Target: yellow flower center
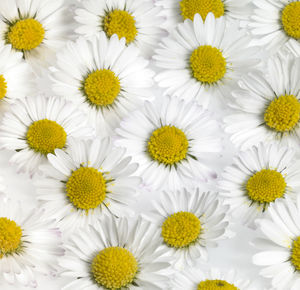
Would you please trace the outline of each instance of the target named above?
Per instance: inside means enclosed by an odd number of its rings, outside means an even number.
[[[113,71],[105,69],[101,70],[97,70],[91,73],[87,77],[84,82],[84,91],[86,96],[88,100],[92,105],[99,106],[107,106],[111,105],[119,94],[121,89],[120,82],[118,78]]]
[[[224,5],[222,1],[220,0],[182,0],[180,3],[181,14],[182,14],[183,19],[189,19],[193,20],[196,13],[200,14],[200,15],[204,21],[205,20],[208,13],[211,12],[214,14],[215,18],[218,18],[224,15]]]
[[[69,199],[76,208],[86,210],[93,209],[97,207],[102,203],[105,198],[106,194],[106,182],[101,172],[94,168],[90,167],[81,167],[73,172],[66,184],[66,189],[67,195]]]
[[[285,6],[285,7],[282,12],[281,19],[283,27],[287,35],[293,38],[298,39],[300,38],[300,2],[298,1],[296,2],[292,2]]]
[[[104,21],[104,30],[108,36],[110,38],[113,34],[117,34],[119,38],[120,39],[124,37],[126,38],[126,43],[128,44],[135,40],[137,33],[136,22],[134,18],[131,14],[126,11],[116,9],[110,12],[105,16]]]
[[[20,50],[29,51],[37,47],[41,44],[43,40],[45,35],[45,31],[41,23],[34,19],[30,18],[29,19],[19,20],[14,24],[10,26],[6,36],[7,42],[11,44],[14,49]]]
[[[195,242],[198,238],[201,230],[201,224],[199,219],[193,213],[187,212],[178,212],[169,216],[164,222],[162,226],[162,236],[165,243],[169,246],[176,248],[181,248],[186,247],[190,245]]]
[[[297,271],[300,271],[300,237],[297,237],[296,241],[295,239],[292,246],[292,248],[291,261],[293,265]]]
[[[178,162],[186,158],[188,150],[188,141],[183,131],[173,126],[164,126],[155,130],[152,134],[148,142],[148,152],[152,158],[160,163],[163,163],[169,165],[173,165]]]
[[[35,151],[45,155],[49,153],[54,153],[54,149],[62,149],[66,143],[66,139],[67,135],[63,127],[54,121],[46,119],[41,119],[43,120],[36,121],[29,126],[26,137],[29,147]]]
[[[197,290],[239,290],[239,288],[238,288],[232,284],[231,284],[224,280],[206,280],[199,283],[198,286]]]
[[[106,289],[111,289],[116,290],[126,286],[132,283],[135,277],[138,270],[138,264],[133,254],[124,248],[118,247],[109,247],[99,252],[97,256],[94,259],[91,266],[92,273],[95,280],[98,284]]]
[[[265,112],[264,117],[266,124],[269,128],[274,129],[278,132],[288,132],[294,129],[298,123],[300,118],[300,103],[297,98],[293,95],[283,95],[273,100],[268,107]]]
[[[275,170],[268,169],[264,169],[254,174],[251,178],[250,176],[246,186],[247,192],[251,200],[261,203],[269,203],[274,201],[278,198],[283,197],[286,187],[286,183],[284,178],[281,173],[280,173]]]
[[[20,248],[21,244],[22,231],[21,227],[17,225],[14,221],[4,217],[0,217],[0,259],[7,255],[17,252]]]
[[[221,52],[218,48],[207,45],[203,45],[194,50],[190,58],[190,66],[194,78],[203,83],[211,84],[216,82],[223,78],[226,72],[226,61]]]
[[[7,84],[5,79],[3,75],[0,75],[0,99],[2,99],[6,96],[7,90]]]

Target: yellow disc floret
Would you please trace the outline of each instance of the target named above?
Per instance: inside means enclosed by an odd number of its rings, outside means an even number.
[[[299,39],[300,37],[300,1],[295,1],[297,2],[292,2],[286,5],[284,9],[282,11],[281,19],[284,30],[288,36],[293,37],[291,38]]]
[[[98,284],[106,289],[111,289],[115,290],[120,288],[125,287],[132,283],[135,277],[138,270],[138,263],[132,253],[124,248],[118,247],[109,247],[99,252],[92,262],[91,269],[93,276],[95,280]]]
[[[273,100],[269,105],[264,114],[264,119],[268,127],[282,133],[292,131],[298,123],[300,118],[300,103],[297,98],[293,95],[283,95]]]
[[[2,99],[6,96],[7,90],[7,84],[5,79],[3,75],[0,75],[0,99]]]
[[[176,248],[180,248],[187,247],[193,243],[198,239],[201,229],[201,224],[199,219],[193,213],[187,212],[178,212],[169,216],[164,222],[162,226],[162,236],[164,241],[168,246]]]
[[[16,224],[15,221],[9,219],[1,216],[0,221],[0,260],[3,256],[7,255],[12,254],[16,252],[20,249],[21,243],[22,231],[21,227]]]
[[[239,290],[239,288],[238,288],[232,284],[231,284],[224,280],[206,280],[199,283],[198,286],[197,290]]]
[[[29,147],[35,151],[45,155],[49,153],[54,153],[54,149],[62,149],[66,143],[66,139],[67,135],[63,127],[56,122],[51,120],[46,119],[42,119],[34,122],[29,126],[26,137]]]
[[[262,203],[269,203],[274,201],[278,198],[282,198],[285,193],[286,187],[286,183],[284,178],[281,173],[280,173],[275,170],[268,169],[264,169],[254,174],[251,178],[250,176],[246,186],[247,192],[250,199],[257,202]]]
[[[87,77],[84,82],[84,91],[86,96],[88,100],[92,105],[99,106],[108,106],[113,104],[116,98],[120,92],[121,87],[120,86],[120,82],[118,78],[113,71],[105,69],[101,70],[97,70],[91,73]]]
[[[81,167],[73,172],[66,184],[66,189],[67,195],[69,199],[76,208],[86,210],[93,209],[97,207],[102,203],[105,198],[106,194],[106,183],[104,178],[101,172],[96,169],[92,167]]]
[[[105,16],[103,26],[104,26],[104,30],[108,36],[110,38],[113,34],[117,34],[119,38],[125,37],[126,41],[127,45],[128,44],[135,40],[136,37],[138,32],[137,33],[136,23],[134,18],[129,12],[117,9],[110,12]]]
[[[45,35],[45,31],[41,23],[34,19],[30,18],[28,19],[19,20],[11,26],[10,26],[6,36],[7,42],[11,44],[14,49],[25,51],[29,51],[37,47],[41,44],[43,40]]]
[[[293,241],[292,248],[291,261],[294,267],[297,271],[300,271],[300,237],[298,237]]]
[[[221,52],[218,48],[207,45],[203,45],[194,50],[190,58],[190,66],[194,78],[203,83],[211,84],[216,82],[223,78],[226,72],[226,61]]]
[[[222,0],[182,0],[180,3],[181,14],[182,14],[183,19],[189,19],[193,20],[196,13],[200,14],[200,15],[204,21],[205,20],[208,13],[211,12],[214,14],[215,18],[218,18],[224,15],[224,5]]]
[[[182,160],[185,159],[188,151],[188,141],[183,131],[173,126],[164,126],[155,130],[152,134],[148,142],[148,152],[152,158],[160,163],[163,163],[167,165],[173,165]]]

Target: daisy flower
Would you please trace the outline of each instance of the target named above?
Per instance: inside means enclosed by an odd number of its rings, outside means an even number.
[[[225,169],[222,179],[219,184],[221,195],[225,197],[225,203],[231,206],[232,213],[235,218],[245,224],[252,226],[254,218],[262,216],[267,211],[270,205],[278,199],[284,198],[290,195],[295,198],[300,186],[300,175],[299,162],[295,162],[295,152],[292,148],[281,146],[274,144],[266,146],[260,143],[258,147],[254,147],[251,149],[240,153],[234,160],[233,164]]]
[[[60,233],[53,225],[51,220],[45,218],[42,211],[35,209],[25,212],[19,203],[16,203],[6,199],[2,199],[0,203],[0,275],[3,280],[10,284],[19,283],[25,286],[37,287],[37,283],[34,271],[46,274],[55,274],[56,270],[55,268],[57,256],[63,255],[63,251],[60,247],[59,239]]]
[[[149,89],[153,84],[152,80],[154,73],[146,67],[149,62],[140,56],[138,49],[132,46],[126,47],[124,38],[120,40],[115,35],[108,39],[103,31],[98,36],[88,40],[81,38],[74,43],[68,43],[65,49],[57,54],[56,72],[53,73],[53,89],[58,95],[65,96],[88,113],[91,122],[98,127],[103,137],[104,132],[110,133],[119,123],[121,119],[138,106],[142,104],[144,100],[150,97]]]
[[[125,0],[86,0],[82,2],[82,8],[75,10],[76,15],[75,18],[80,25],[75,31],[78,33],[88,37],[96,35],[98,32],[102,31],[109,37],[116,34],[120,39],[124,37],[127,45],[132,43],[138,47],[145,56],[152,56],[153,49],[161,39],[163,32],[161,25],[165,19],[157,15],[161,12],[161,7],[155,7],[152,0]]]
[[[252,16],[252,20],[249,24],[249,27],[253,36],[257,37],[258,43],[262,45],[273,52],[275,52],[282,49],[291,51],[296,56],[300,56],[300,45],[299,41],[300,37],[300,23],[299,19],[300,13],[300,1],[296,0],[254,0],[253,3],[256,7],[254,10],[254,15]]]
[[[65,246],[67,250],[66,256],[62,257],[59,264],[64,268],[62,274],[73,278],[74,280],[63,288],[63,290],[72,289],[85,289],[94,290],[101,289],[105,290],[110,289],[126,289],[130,290],[137,289],[167,289],[169,278],[167,267],[169,266],[166,257],[162,257],[163,252],[158,249],[160,242],[160,238],[153,225],[140,218],[131,225],[126,218],[114,219],[106,217],[101,223],[97,223],[87,228],[79,229],[77,233],[70,238],[69,244]]]
[[[229,238],[228,226],[229,224],[225,217],[229,207],[222,205],[218,199],[218,193],[207,192],[201,194],[198,188],[190,192],[185,189],[168,193],[162,192],[160,202],[154,202],[155,209],[149,216],[150,220],[156,224],[159,233],[163,238],[162,243],[166,254],[175,258],[177,265],[193,265],[199,257],[206,262],[208,259],[207,247],[216,247],[218,240]]]
[[[266,238],[260,238],[253,241],[253,245],[261,251],[253,256],[253,263],[260,266],[265,266],[259,273],[264,277],[272,279],[272,285],[274,289],[287,290],[285,289],[296,290],[300,289],[300,228],[299,224],[300,216],[300,198],[298,195],[296,204],[289,197],[284,201],[280,201],[271,206],[269,210],[269,214],[270,218],[266,219],[261,219],[256,221],[260,229]]]
[[[157,99],[154,103],[146,102],[143,109],[134,112],[120,123],[121,127],[116,130],[118,136],[116,141],[116,145],[127,149],[127,154],[132,156],[134,162],[139,164],[138,174],[142,177],[145,184],[150,186],[155,189],[165,187],[173,189],[177,189],[189,185],[194,181],[207,181],[208,178],[216,178],[216,172],[209,167],[210,162],[221,149],[221,140],[218,136],[218,123],[214,120],[212,120],[210,114],[194,102],[188,102],[176,98],[162,97]]]
[[[300,64],[300,58],[295,59],[290,55],[283,57],[277,56],[270,59],[267,66],[267,72],[263,72],[257,71],[249,73],[247,77],[243,78],[239,83],[240,89],[233,93],[236,101],[235,112],[224,119],[226,124],[225,131],[231,135],[231,141],[243,150],[259,143],[259,142],[270,143],[274,141],[293,146],[299,146],[300,130]]]
[[[183,273],[176,274],[173,285],[174,285],[174,290],[183,290],[181,289],[190,290],[196,290],[194,289],[203,290],[216,290],[220,289],[229,290],[245,290],[250,289],[250,284],[249,280],[241,279],[235,270],[223,271],[212,268],[209,272],[205,273],[200,270],[192,268],[188,270]]]
[[[65,5],[63,0],[41,0],[37,1],[33,0],[27,0],[23,1],[17,0],[0,0],[0,37],[7,44],[11,45],[13,51],[22,52],[25,60],[31,63],[41,65],[49,64],[56,51],[64,44],[65,40],[68,36],[69,29],[67,20],[68,18]]]
[[[46,178],[40,179],[36,182],[37,188],[37,198],[42,201],[45,208],[50,215],[57,220],[62,231],[73,230],[81,226],[86,228],[88,224],[92,224],[104,214],[112,214],[118,217],[132,212],[127,206],[136,198],[136,189],[140,182],[140,178],[133,176],[137,168],[137,164],[131,163],[131,157],[124,158],[125,150],[118,148],[113,148],[109,137],[102,140],[98,139],[91,141],[81,141],[70,138],[68,148],[65,153],[62,149],[55,149],[55,155],[51,154],[48,155],[49,164],[42,166],[41,168]]]
[[[92,137],[93,130],[85,126],[86,120],[85,116],[72,105],[61,98],[52,97],[48,98],[40,96],[38,97],[27,97],[11,105],[10,111],[4,115],[0,129],[0,148],[7,149],[16,151],[10,161],[17,165],[18,171],[28,172],[32,174],[38,171],[38,166],[46,161],[46,154],[53,153],[56,148],[66,148],[70,137],[81,137],[83,138]]]
[[[232,20],[241,19],[247,19],[250,15],[251,7],[249,6],[250,0],[242,0],[244,1],[236,0],[157,0],[155,4],[164,8],[163,12],[167,16],[168,20],[166,23],[173,26],[187,19],[193,20],[195,15],[197,13],[205,20],[209,12],[213,13],[216,18],[224,16],[228,19]]]
[[[257,63],[255,56],[257,49],[249,46],[250,39],[242,33],[237,31],[225,30],[225,18],[221,17],[216,19],[212,13],[209,13],[204,22],[199,14],[196,14],[193,22],[189,19],[177,26],[172,35],[164,39],[157,50],[154,58],[158,67],[165,69],[155,77],[160,87],[166,88],[166,94],[179,96],[185,99],[196,99],[207,108],[209,102],[218,95],[228,98],[231,87],[240,79],[241,75],[247,71]]]

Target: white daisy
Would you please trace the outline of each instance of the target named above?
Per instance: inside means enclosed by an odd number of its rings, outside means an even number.
[[[179,96],[185,99],[196,99],[206,107],[216,96],[221,95],[228,99],[230,95],[230,91],[242,74],[246,72],[257,63],[255,56],[257,49],[249,46],[250,39],[241,32],[228,29],[225,30],[225,18],[221,17],[216,19],[212,13],[208,13],[204,23],[200,15],[196,14],[193,22],[189,19],[177,26],[172,35],[162,40],[162,42],[159,46],[154,57],[158,66],[165,70],[158,74],[155,78],[160,86],[166,89],[167,94]]]
[[[293,146],[299,146],[300,138],[300,81],[300,58],[295,59],[290,55],[283,57],[277,56],[270,59],[267,68],[267,72],[262,72],[256,71],[251,73],[246,77],[242,79],[239,83],[241,89],[234,92],[236,103],[235,107],[236,111],[224,119],[226,126],[225,131],[231,135],[231,141],[242,149],[245,149],[260,142],[268,143],[276,141]]]
[[[274,289],[287,290],[285,289],[296,290],[300,289],[300,227],[299,223],[300,217],[300,198],[298,195],[296,205],[289,197],[284,201],[280,201],[271,206],[269,210],[270,218],[257,220],[257,223],[266,238],[259,238],[253,241],[254,246],[261,251],[253,256],[253,263],[264,267],[260,272],[261,275],[267,278],[271,278]]]
[[[234,163],[224,170],[223,178],[219,183],[221,194],[227,199],[224,201],[230,205],[234,218],[245,224],[252,226],[255,218],[263,215],[268,209],[269,205],[273,203],[275,200],[284,198],[291,195],[294,199],[300,187],[300,175],[299,162],[295,162],[295,151],[291,148],[273,144],[265,147],[261,142],[258,147],[254,147],[251,149],[241,153],[234,159]]]
[[[19,100],[9,108],[11,110],[4,115],[0,129],[0,147],[2,148],[17,151],[9,161],[17,165],[18,171],[27,171],[32,174],[38,171],[38,166],[46,161],[46,154],[53,153],[56,148],[66,148],[70,137],[80,137],[84,138],[91,137],[93,132],[91,128],[86,127],[86,117],[71,104],[60,98],[53,97],[47,98],[40,96],[38,97],[27,97],[23,100]]]
[[[64,50],[57,54],[57,59],[56,72],[53,73],[54,84],[53,89],[58,95],[65,96],[88,113],[91,122],[97,126],[102,136],[118,126],[121,119],[134,109],[141,105],[145,99],[149,98],[150,94],[149,89],[153,84],[152,80],[154,73],[146,67],[149,62],[140,56],[137,48],[130,46],[126,47],[124,38],[120,40],[115,35],[108,39],[103,31],[100,35],[89,40],[81,38],[74,43],[69,42]]]
[[[182,273],[175,274],[175,278],[173,283],[174,287],[171,289],[178,290],[196,290],[194,289],[203,290],[219,290],[223,289],[230,290],[245,290],[250,289],[250,281],[248,280],[241,279],[235,270],[230,270],[222,271],[218,269],[212,269],[206,273],[200,270],[192,268]]]
[[[229,224],[225,217],[229,207],[223,205],[218,199],[218,193],[207,192],[201,194],[198,188],[190,192],[185,189],[180,191],[168,192],[162,192],[160,202],[154,202],[155,209],[149,216],[150,220],[156,224],[159,233],[163,239],[161,242],[167,255],[174,257],[176,260],[175,262],[179,267],[186,264],[193,265],[199,257],[206,262],[208,259],[207,247],[216,247],[219,240],[228,238],[230,235],[228,228]]]
[[[37,198],[43,202],[43,205],[49,214],[57,220],[62,231],[73,230],[81,226],[86,228],[88,224],[92,224],[104,214],[112,214],[117,217],[125,215],[132,212],[128,205],[133,202],[136,196],[136,191],[141,179],[132,175],[137,170],[137,164],[130,163],[131,157],[124,158],[125,150],[118,148],[113,148],[109,137],[102,140],[96,139],[93,141],[81,141],[70,138],[68,148],[65,152],[59,149],[55,149],[55,155],[49,153],[48,158],[50,165],[46,165],[41,168],[47,178],[36,181],[37,189]]]
[[[219,138],[218,123],[211,119],[210,113],[206,111],[194,102],[187,102],[176,98],[162,97],[157,99],[154,103],[146,102],[144,108],[133,113],[121,122],[121,127],[116,130],[119,136],[116,141],[116,145],[127,148],[127,154],[132,156],[134,162],[139,163],[138,173],[143,179],[144,183],[155,189],[164,187],[176,189],[191,185],[191,182],[205,181],[209,178],[216,178],[216,172],[210,168],[211,161],[221,149],[221,139]]]
[[[130,225],[126,218],[115,219],[106,217],[101,222],[87,228],[78,230],[78,233],[72,236],[68,245],[66,245],[67,252],[66,256],[61,259],[59,264],[65,269],[62,274],[73,278],[75,280],[62,288],[63,290],[72,289],[87,289],[92,290],[103,289],[126,289],[130,290],[135,289],[167,289],[169,282],[169,270],[165,269],[170,265],[163,256],[163,251],[159,250],[160,238],[153,225],[140,218],[135,223]]]
[[[258,38],[258,43],[262,45],[273,52],[277,52],[278,50],[287,49],[292,52],[296,56],[300,56],[300,23],[299,19],[300,13],[300,0],[254,0],[253,3],[256,7],[254,10],[254,15],[252,16],[252,20],[249,25],[252,35]]]
[[[35,209],[25,212],[19,203],[4,199],[0,203],[0,279],[10,284],[18,283],[32,287],[37,287],[37,283],[34,272],[39,272],[45,274],[50,274],[54,275],[57,271],[56,269],[57,261],[57,256],[62,255],[63,251],[60,247],[60,233],[53,225],[51,220],[46,218],[41,210]]]
[[[117,34],[119,38],[126,37],[126,43],[128,44],[132,43],[138,47],[144,56],[151,56],[154,48],[160,40],[163,35],[163,31],[161,28],[164,19],[157,15],[161,12],[161,7],[155,7],[152,0],[125,0],[86,0],[82,2],[82,8],[75,10],[76,15],[75,18],[81,25],[74,31],[87,37],[96,35],[99,31],[104,31],[109,38],[114,34]]]
[[[242,0],[244,1],[236,0],[156,0],[156,5],[164,7],[163,13],[167,18],[166,24],[171,27],[187,19],[193,20],[196,13],[198,13],[204,21],[209,12],[212,12],[216,18],[223,16],[225,16],[227,20],[245,19],[249,18],[251,14],[250,0]]]
[[[63,0],[21,0],[0,0],[0,36],[7,44],[11,44],[13,50],[22,52],[25,60],[35,65],[46,65],[50,63],[54,54],[64,43],[69,34],[68,18],[69,18],[67,9]]]

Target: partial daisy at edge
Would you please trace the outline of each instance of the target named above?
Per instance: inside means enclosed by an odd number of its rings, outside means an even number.
[[[253,3],[255,6],[254,12],[248,24],[248,26],[256,44],[260,45],[266,48],[270,54],[279,52],[278,51],[284,54],[288,51],[292,53],[295,56],[300,57],[300,23],[299,19],[300,11],[300,0],[254,0]]]
[[[15,0],[0,0],[0,34],[1,38],[6,44],[10,44],[13,52],[21,52],[25,61],[32,65],[36,70],[40,69],[39,66],[48,66],[54,58],[56,52],[64,45],[70,34],[70,22],[68,8],[64,0],[42,0],[38,1],[32,0],[21,1]]]
[[[204,262],[208,262],[208,253],[207,249],[211,247],[216,247],[221,240],[227,239],[233,237],[234,233],[229,228],[229,222],[226,214],[229,208],[229,205],[223,205],[222,201],[218,198],[219,194],[215,192],[201,192],[199,188],[192,190],[185,189],[171,192],[162,192],[160,195],[160,200],[153,202],[154,209],[143,216],[151,221],[156,226],[156,230],[162,238],[161,244],[167,255],[174,257],[174,264],[177,269],[184,269],[186,265],[193,266],[199,259]]]
[[[236,290],[255,290],[251,285],[250,281],[241,277],[239,272],[234,269],[221,269],[213,268],[208,271],[203,271],[199,269],[194,268],[190,268],[181,273],[177,273],[174,277],[171,290],[196,290],[194,289],[203,290],[217,289]]]
[[[251,39],[243,31],[239,31],[231,27],[226,29],[225,17],[221,17],[216,19],[212,13],[209,13],[204,22],[199,14],[195,14],[194,21],[187,19],[184,23],[178,24],[169,37],[163,39],[155,51],[154,59],[156,66],[162,69],[155,78],[159,86],[165,89],[165,94],[173,96],[178,96],[187,100],[195,100],[206,108],[211,104],[220,103],[219,99],[224,105],[233,100],[230,93],[232,89],[236,87],[236,83],[240,78],[244,74],[259,63],[257,56],[258,48],[249,45]]]
[[[75,232],[80,227],[86,228],[90,224],[94,224],[99,220],[101,221],[105,215],[111,215],[117,217],[133,215],[133,211],[130,207],[136,200],[140,178],[133,175],[137,168],[137,164],[131,162],[131,157],[125,157],[125,150],[114,147],[110,138],[101,139],[97,138],[92,141],[81,141],[70,137],[68,148],[66,150],[56,149],[54,154],[48,154],[49,164],[40,166],[41,171],[44,173],[44,177],[36,181],[35,184],[37,191],[37,198],[50,216],[55,218],[63,234]]]
[[[119,126],[119,122],[132,111],[142,106],[144,101],[152,99],[150,89],[153,85],[154,72],[148,68],[149,61],[140,56],[139,50],[132,45],[126,46],[125,39],[118,40],[117,34],[108,39],[103,31],[97,35],[87,40],[81,37],[75,42],[69,42],[63,50],[57,54],[57,62],[55,63],[54,72],[50,75],[53,82],[52,88],[57,95],[65,97],[72,102],[87,114],[90,125],[95,127],[101,136],[112,135],[115,128]]]
[[[195,15],[198,14],[205,20],[207,15],[211,12],[217,18],[224,16],[226,19],[226,21],[235,22],[237,25],[239,20],[245,20],[249,18],[252,14],[252,6],[248,4],[252,1],[248,0],[206,0],[202,1],[188,0],[155,0],[155,5],[163,7],[162,15],[167,16],[167,21],[164,22],[164,25],[169,29],[167,30],[174,28],[177,24],[182,22],[187,19],[193,20]]]
[[[300,191],[300,164],[299,160],[295,158],[295,151],[292,147],[281,146],[277,144],[265,145],[261,142],[258,146],[254,146],[249,150],[240,152],[234,159],[233,164],[225,168],[218,185],[220,193],[224,198],[224,203],[230,206],[229,214],[231,214],[234,220],[251,227],[255,227],[254,219],[264,217],[269,214],[269,207],[278,200],[285,200],[288,196],[295,201]]]
[[[66,255],[60,259],[59,264],[63,269],[62,275],[72,278],[71,282],[61,289],[63,290],[84,289],[94,290],[105,289],[129,289],[127,290],[146,289],[168,289],[170,282],[169,278],[173,272],[170,266],[171,257],[167,257],[164,252],[159,248],[160,242],[160,238],[153,225],[139,217],[134,221],[124,218],[116,219],[112,217],[106,217],[100,222],[85,228],[79,229],[77,233],[70,237],[69,242],[65,244],[66,251]]]
[[[264,277],[269,278],[275,290],[284,290],[288,289],[293,290],[298,290],[300,287],[300,229],[299,225],[300,215],[300,196],[297,196],[296,202],[290,198],[278,201],[269,208],[269,217],[264,219],[258,219],[256,223],[265,237],[255,239],[252,244],[260,251],[253,256],[253,264],[263,267],[259,273]]]
[[[121,39],[121,38],[125,37],[127,45],[132,44],[138,48],[143,56],[150,57],[153,53],[154,48],[160,40],[166,33],[161,27],[165,19],[159,15],[161,8],[154,6],[153,0],[125,0],[86,0],[81,2],[79,6],[81,7],[75,10],[75,20],[78,22],[79,26],[75,31],[79,34],[89,37],[94,36],[102,31],[109,37],[115,34]]]
[[[10,109],[5,113],[0,126],[0,148],[15,151],[15,152],[9,161],[16,166],[18,172],[26,172],[32,175],[39,172],[38,166],[43,163],[47,163],[47,153],[53,153],[56,148],[67,149],[70,137],[85,138],[93,138],[94,130],[86,125],[86,116],[74,106],[70,103],[61,98],[53,97],[35,96],[37,97],[27,97],[10,105]]]
[[[0,253],[0,280],[1,288],[8,284],[29,286],[34,288],[38,286],[38,282],[36,279],[36,273],[41,273],[47,275],[56,276],[58,272],[57,261],[58,256],[62,256],[64,252],[61,246],[60,237],[60,232],[56,227],[53,220],[48,218],[42,210],[36,209],[24,210],[20,203],[15,201],[9,200],[5,198],[1,198],[0,207],[0,234],[1,238]]]
[[[262,71],[257,70],[250,72],[239,81],[239,89],[231,93],[234,97],[233,112],[224,118],[226,133],[229,133],[232,143],[237,147],[244,150],[261,142],[268,143],[277,142],[283,145],[289,145],[296,148],[299,147],[300,139],[300,58],[295,58],[290,54],[283,56],[278,55],[274,56],[268,60],[266,71]]]
[[[132,156],[132,161],[139,164],[137,175],[141,177],[146,188],[157,189],[180,189],[186,186],[195,186],[200,182],[207,182],[217,177],[215,170],[211,167],[211,163],[218,155],[222,148],[219,126],[218,122],[211,118],[211,114],[193,101],[189,102],[176,98],[165,96],[156,99],[153,103],[146,101],[143,108],[134,112],[120,123],[120,127],[116,129],[117,135],[115,139],[115,144],[119,147],[125,147],[127,156]]]

